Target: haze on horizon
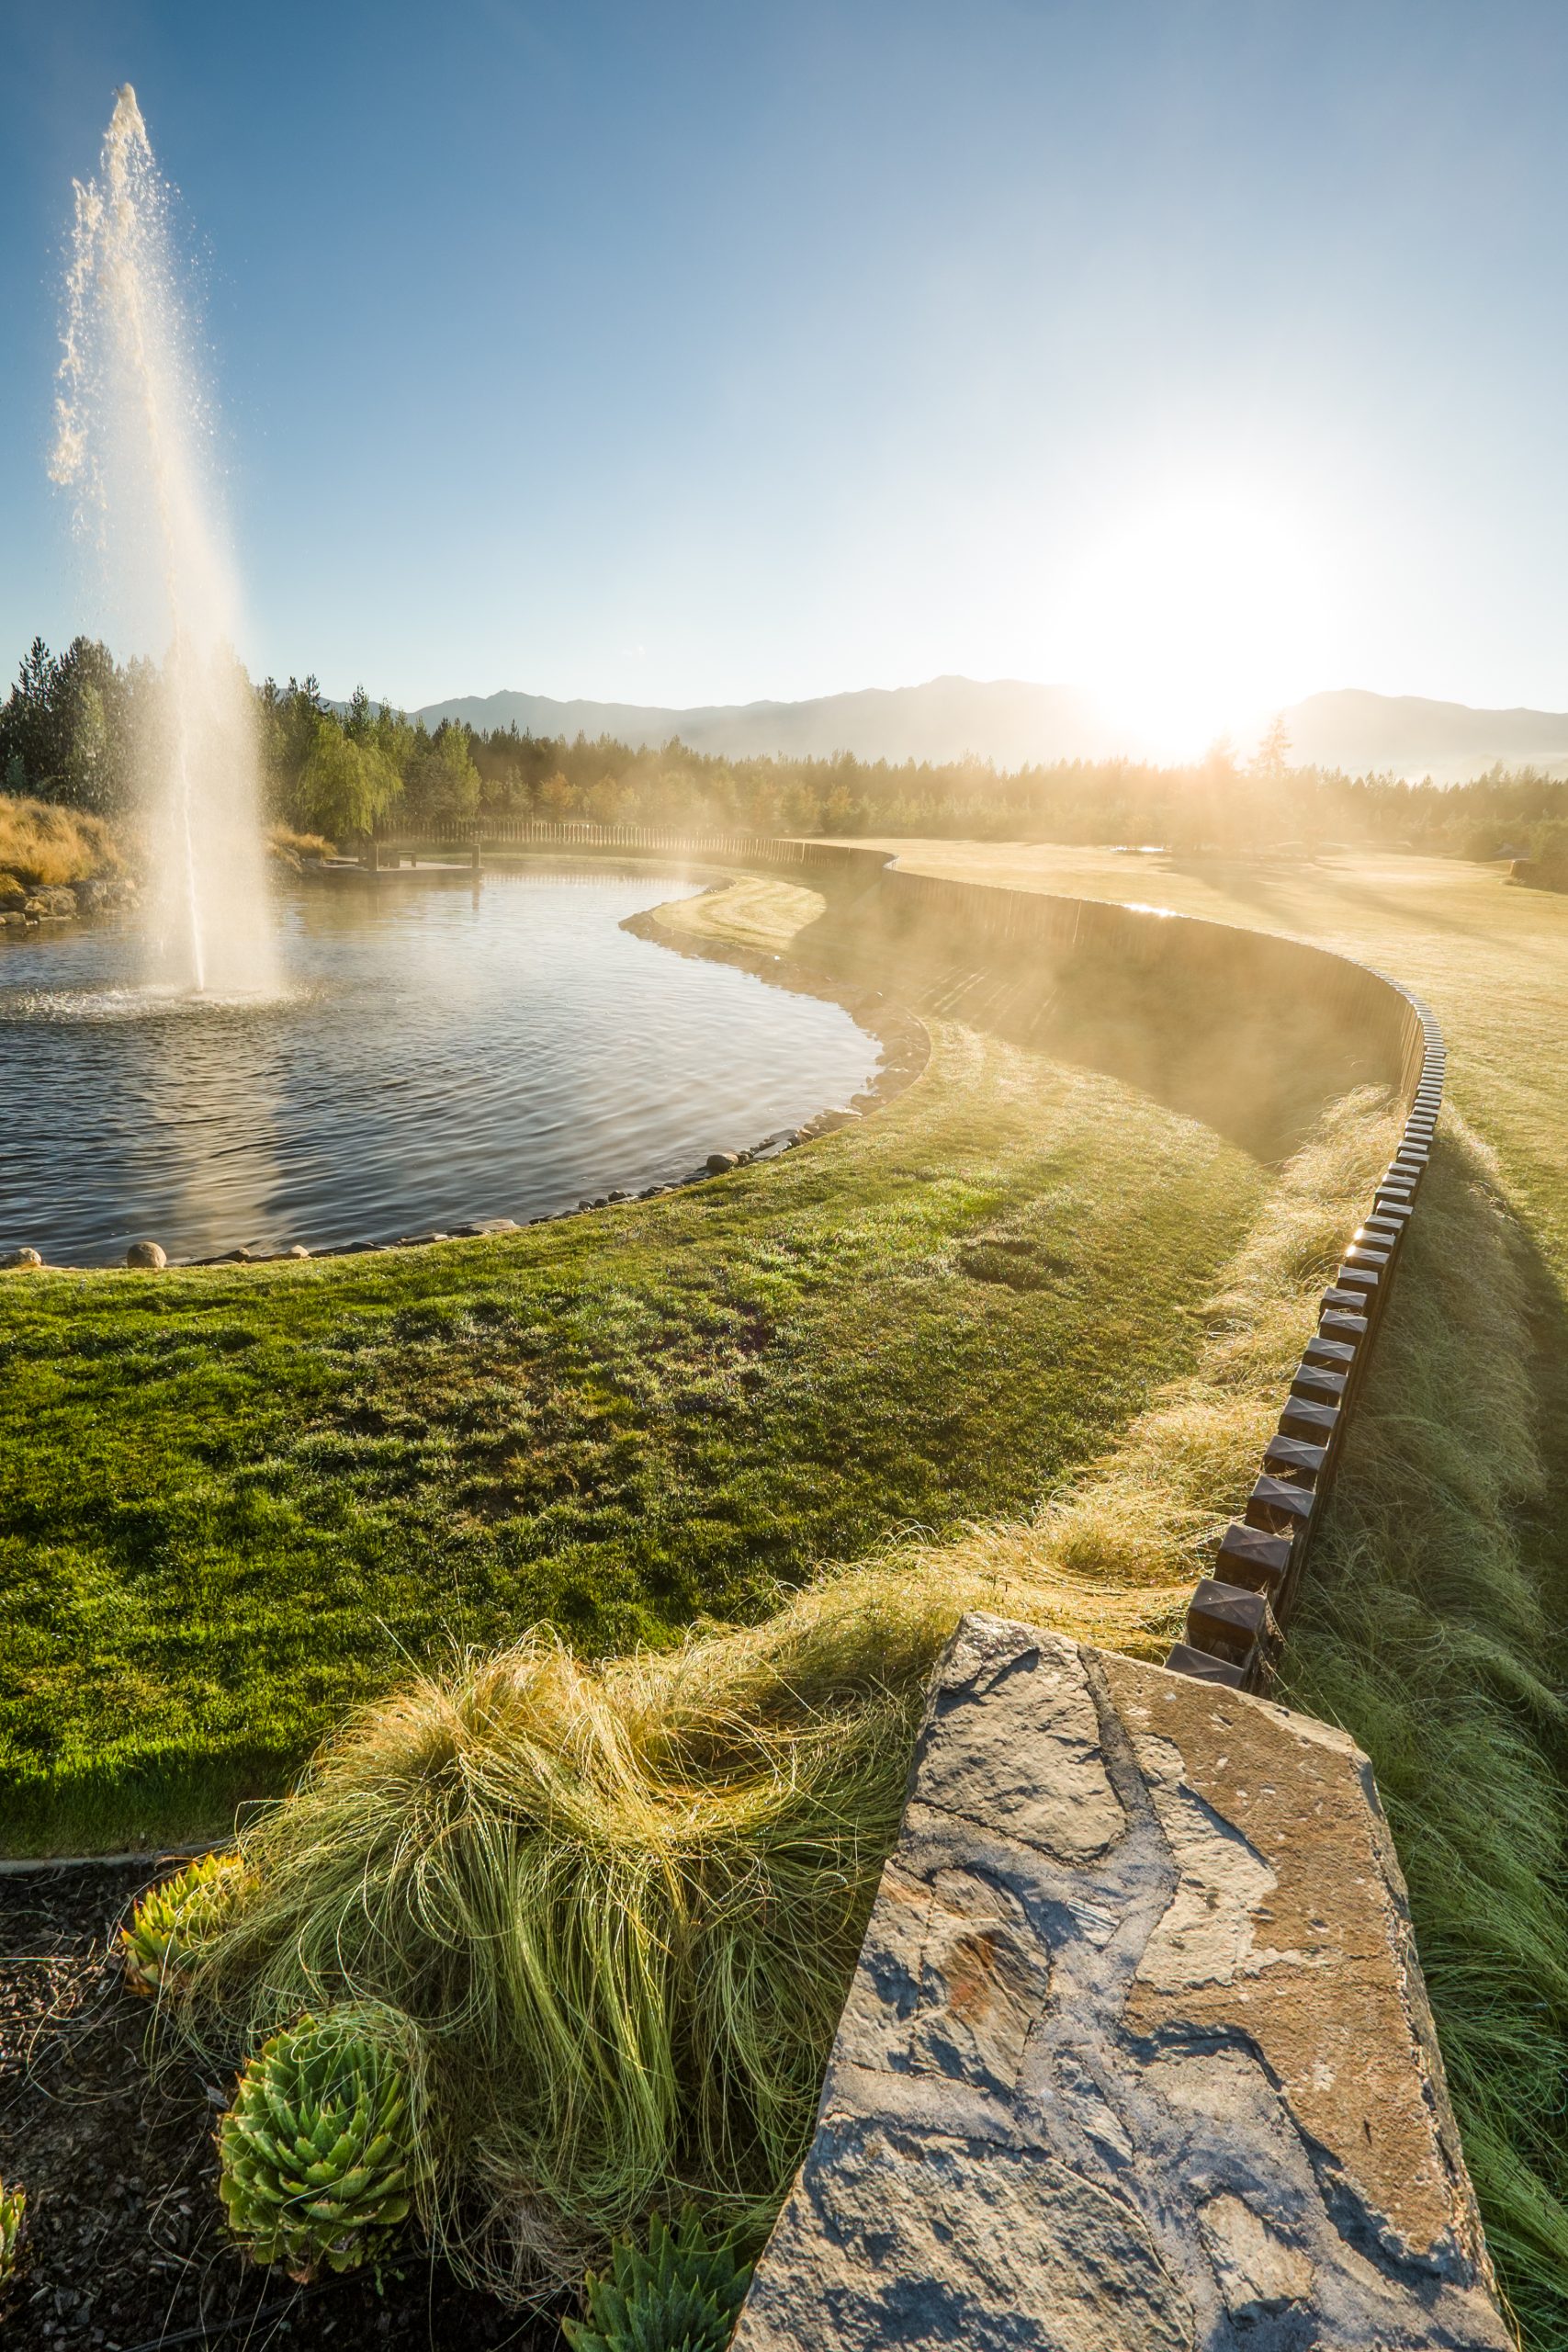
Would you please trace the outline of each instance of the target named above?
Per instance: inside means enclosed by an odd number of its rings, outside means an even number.
[[[255,674],[307,672],[413,707],[501,688],[672,707],[790,699],[957,673],[1075,685],[1168,754],[1331,686],[1568,710],[1567,469],[1562,416],[1568,258],[1554,154],[1568,79],[1568,15],[1546,5],[1064,5],[681,6],[655,15],[613,0],[459,0],[438,15],[401,0],[231,15],[177,0],[63,0],[0,21],[0,115],[11,195],[0,250],[10,393],[0,424],[0,662],[104,624],[96,581],[45,477],[70,183],[90,170],[114,86],[133,81],[201,263],[220,446],[249,605],[240,651]]]

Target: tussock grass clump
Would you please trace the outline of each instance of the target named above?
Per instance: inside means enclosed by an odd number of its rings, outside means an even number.
[[[585,2256],[688,2179],[737,2219],[765,2211],[798,2155],[880,1860],[894,1831],[919,1689],[888,1690],[869,1662],[841,1674],[835,1714],[762,1679],[750,1705],[719,1637],[593,1668],[543,1633],[498,1657],[474,1659],[361,1714],[322,1754],[301,1790],[244,1833],[253,1892],[228,1931],[202,1951],[184,1986],[197,2013],[243,2045],[286,2017],[345,1996],[388,2002],[416,2020],[428,2043],[431,2132],[458,2160],[445,2171],[444,2233],[473,2269],[504,2289],[579,2276]]]
[[[1539,1287],[1484,1147],[1451,1116],[1424,1186],[1406,1264],[1350,1434],[1343,1474],[1285,1657],[1290,1699],[1348,1728],[1371,1757],[1407,1882],[1450,2081],[1493,2253],[1533,2347],[1568,2347],[1568,1710],[1552,1668],[1564,1597],[1559,1578],[1528,1557],[1526,1508],[1544,1486],[1538,1390]]]
[[[461,2264],[506,2292],[577,2276],[588,2257],[646,2214],[693,2195],[725,2227],[765,2223],[799,2159],[881,1864],[894,1837],[925,1684],[936,1655],[965,1611],[981,1606],[1143,1655],[1158,1655],[1191,1583],[1200,1545],[1242,1495],[1322,1281],[1387,1138],[1387,1102],[1367,1095],[1341,1103],[1291,1169],[1213,1303],[1198,1369],[1133,1424],[1124,1445],[1026,1523],[970,1529],[953,1544],[906,1544],[817,1580],[754,1628],[696,1631],[677,1647],[587,1664],[544,1629],[496,1657],[470,1657],[357,1715],[327,1743],[292,1797],[258,1812],[241,1831],[244,1891],[226,1924],[195,1953],[175,1991],[190,2031],[245,2049],[301,2013],[344,2000],[384,2002],[415,2021],[424,2051],[435,2226]]]
[[[304,857],[320,858],[335,855],[335,843],[322,834],[300,831],[282,822],[275,822],[267,828],[265,838],[268,852],[276,860],[298,869]]]
[[[22,797],[0,795],[0,871],[9,871],[38,887],[67,886],[97,875],[120,871],[125,864],[114,832],[102,820],[86,813]]]

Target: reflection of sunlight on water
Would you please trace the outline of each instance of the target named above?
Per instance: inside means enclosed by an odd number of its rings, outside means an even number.
[[[254,1013],[307,1002],[321,990],[300,988],[225,995],[211,990],[197,997],[183,988],[148,983],[132,988],[71,990],[28,989],[0,990],[0,1017],[37,1022],[87,1023],[209,1021],[232,1014]]]
[[[267,1204],[276,1191],[280,1174],[277,1131],[281,1092],[277,1067],[265,1057],[245,1057],[237,1071],[226,1057],[194,1056],[187,1051],[189,1030],[186,1022],[171,1021],[147,1034],[171,1064],[152,1115],[157,1125],[167,1229],[199,1238],[186,1242],[188,1254],[215,1255],[266,1226]],[[214,1182],[214,1160],[220,1170],[220,1182]]]

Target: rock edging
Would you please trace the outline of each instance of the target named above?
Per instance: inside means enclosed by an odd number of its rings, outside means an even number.
[[[1058,2352],[1505,2352],[1509,2346],[1449,2102],[1397,1864],[1367,1760],[1343,1733],[1261,1701],[981,1612],[964,1618],[932,1677],[897,1844],[885,1871],[828,2071],[815,2140],[771,2236],[734,2340],[735,2352],[874,2352],[881,2346]]]

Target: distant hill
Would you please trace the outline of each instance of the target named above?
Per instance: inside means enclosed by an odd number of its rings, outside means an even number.
[[[1102,755],[1108,736],[1087,697],[1071,689],[1008,681],[983,683],[945,676],[918,686],[858,691],[807,700],[682,708],[555,699],[514,691],[434,704],[418,714],[433,726],[446,717],[486,729],[511,726],[543,736],[608,735],[633,745],[659,745],[676,736],[694,750],[733,757],[760,754],[827,757],[844,751],[863,759],[953,761],[971,752],[1006,768],[1066,757]]]
[[[1136,753],[1136,744],[1100,716],[1090,697],[1070,687],[946,676],[908,688],[870,689],[798,701],[682,708],[547,697],[512,690],[432,704],[418,713],[431,727],[448,718],[484,730],[512,726],[538,736],[607,735],[633,745],[657,746],[676,736],[694,750],[732,757],[762,754],[828,757],[842,751],[868,760],[950,762],[972,753],[1005,770],[1034,763]],[[1523,709],[1479,710],[1461,704],[1346,689],[1310,695],[1286,711],[1296,762],[1456,783],[1497,763],[1568,773],[1568,714]]]
[[[1476,709],[1461,704],[1408,696],[1390,697],[1356,688],[1310,695],[1286,713],[1296,762],[1358,772],[1372,770],[1447,783],[1467,780],[1500,763],[1507,768],[1535,767],[1555,773],[1568,772],[1568,715],[1524,709]]]

